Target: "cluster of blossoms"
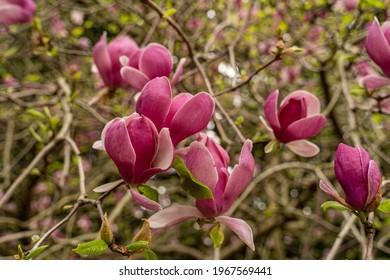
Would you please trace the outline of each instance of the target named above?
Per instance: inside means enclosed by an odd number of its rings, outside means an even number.
[[[100,141],[94,143],[94,148],[105,150],[116,165],[122,178],[129,186],[134,200],[144,207],[157,212],[149,218],[150,228],[166,228],[191,218],[207,222],[226,224],[249,247],[254,250],[252,230],[245,221],[224,215],[253,178],[256,163],[251,153],[252,143],[249,139],[244,143],[239,160],[230,173],[228,170],[230,159],[227,153],[215,140],[200,132],[205,129],[214,111],[214,102],[208,93],[202,92],[197,94],[181,93],[172,98],[171,85],[177,83],[183,71],[184,58],[179,63],[170,83],[169,79],[173,70],[173,59],[168,50],[162,45],[152,43],[141,49],[130,37],[118,37],[107,44],[105,33],[93,49],[93,58],[105,86],[109,88],[125,87],[130,86],[141,92],[136,104],[135,112],[128,117],[116,118],[108,123],[103,130]],[[285,145],[293,152],[304,157],[311,157],[319,153],[319,148],[307,139],[316,136],[324,126],[327,120],[320,113],[320,101],[315,95],[303,90],[295,91],[287,95],[278,106],[279,91],[275,90],[267,98],[264,105],[265,119],[260,117],[261,122],[274,138],[273,143],[279,142]],[[329,196],[352,211],[367,213],[376,210],[381,200],[381,178],[379,169],[362,147],[352,148],[341,143],[336,153],[335,166],[336,176],[346,195],[346,200],[342,199],[326,182],[321,181],[320,186]],[[138,191],[137,186],[146,183],[151,177],[172,167],[176,156],[181,160],[193,177],[208,188],[212,194],[212,198],[196,198],[196,206],[177,205],[162,209],[159,203],[143,195]],[[390,52],[389,44],[384,45],[388,28],[378,31],[373,23],[369,36],[381,36],[383,43],[380,52]],[[193,142],[187,147],[174,150],[182,140],[199,133],[198,140]],[[385,74],[389,74],[387,62],[378,61]],[[367,46],[369,54],[378,50],[373,51]],[[367,77],[368,85],[373,78]]]

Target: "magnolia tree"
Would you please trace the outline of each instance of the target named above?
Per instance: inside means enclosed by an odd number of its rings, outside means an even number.
[[[390,2],[373,0],[255,1],[251,0],[207,1],[64,1],[2,0],[0,7],[0,145],[1,149],[0,228],[0,258],[7,259],[344,259],[385,259],[390,257],[389,213],[390,139]]]

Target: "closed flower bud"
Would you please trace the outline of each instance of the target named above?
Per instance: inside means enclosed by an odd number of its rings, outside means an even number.
[[[334,169],[336,177],[340,184],[345,194],[345,200],[337,195],[324,181],[320,181],[320,188],[336,201],[352,210],[361,211],[367,214],[375,210],[379,205],[381,201],[381,175],[377,164],[370,157],[367,151],[361,147],[354,148],[343,144],[339,144],[335,157]]]

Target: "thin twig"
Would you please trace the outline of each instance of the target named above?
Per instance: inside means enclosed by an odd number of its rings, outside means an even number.
[[[214,92],[212,88],[211,83],[207,76],[206,72],[199,61],[198,57],[191,44],[187,36],[182,29],[175,20],[172,19],[172,17],[165,18],[171,27],[172,26],[183,40],[188,49],[189,55],[195,64],[199,71],[205,84],[210,95],[214,98]],[[244,137],[239,129],[226,111],[217,99],[214,99],[217,108],[222,114],[226,119],[229,124],[233,129],[241,142],[244,143],[246,139]],[[149,6],[158,13],[162,19],[165,12],[151,0],[142,0],[143,3]]]

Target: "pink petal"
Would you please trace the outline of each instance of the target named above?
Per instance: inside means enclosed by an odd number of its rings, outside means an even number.
[[[284,103],[293,98],[303,98],[305,101],[307,109],[307,116],[315,115],[320,113],[320,102],[318,98],[314,95],[309,92],[303,90],[299,90],[291,93],[286,96],[282,101],[280,107],[282,107]]]
[[[138,46],[133,40],[128,37],[123,36],[119,36],[113,40],[108,44],[108,50],[110,57],[112,65],[112,70],[113,84],[118,87],[124,87],[125,85],[120,74],[121,65],[120,60],[120,56],[131,57],[138,50]]]
[[[202,215],[197,208],[189,206],[182,206],[174,206],[166,208],[158,212],[151,216],[148,220],[151,228],[163,228],[172,226],[182,222],[191,218],[198,218],[202,217]]]
[[[207,186],[213,191],[214,188],[218,180],[218,175],[212,155],[205,145],[199,142],[195,141],[190,144],[190,147],[180,149],[176,151],[176,155],[180,157],[187,168],[192,174],[195,178]]]
[[[158,211],[162,209],[161,205],[154,201],[144,196],[139,193],[136,187],[131,187],[130,190],[132,197],[138,204],[145,208],[149,210],[156,211]]]
[[[381,175],[378,167],[374,160],[370,160],[368,172],[368,194],[367,198],[366,205],[370,204],[380,189],[381,181]]]
[[[169,129],[167,128],[163,128],[159,134],[157,152],[155,158],[153,162],[152,167],[156,167],[161,169],[162,170],[166,170],[172,166],[174,158],[174,149],[170,136]]]
[[[4,3],[6,4],[1,4],[0,11],[0,24],[13,24],[22,22],[27,21],[23,18],[25,17],[23,9],[19,6],[18,5],[10,4]]]
[[[305,118],[299,120],[293,123],[284,131],[282,135],[277,139],[284,143],[287,143],[292,141],[304,139],[312,137],[318,134],[321,130],[324,125],[325,125],[326,119],[323,115],[312,115],[312,116]]]
[[[297,98],[291,98],[286,101],[283,105],[281,105],[278,111],[278,117],[280,124],[281,130],[285,130],[288,126],[294,122],[304,118],[307,116],[307,110],[305,100],[302,98],[295,97]]]
[[[349,205],[328,185],[325,181],[321,180],[320,181],[319,186],[321,190],[322,190],[329,196],[334,200],[338,202],[342,205],[346,207],[351,209],[351,206]]]
[[[271,127],[275,134],[278,134],[280,130],[280,123],[278,118],[277,105],[278,98],[279,94],[279,90],[275,90],[268,96],[265,102],[264,106],[264,110],[265,116],[267,119]]]
[[[104,151],[105,149],[102,141],[100,140],[94,142],[92,147],[93,149],[102,150]]]
[[[164,77],[156,78],[150,81],[146,84],[142,90],[141,94],[138,99],[136,105],[136,112],[147,117],[152,120],[156,127],[159,132],[170,109],[172,95],[171,91],[171,87],[168,78]]]
[[[132,145],[136,155],[136,160],[134,170],[134,183],[144,183],[144,180],[139,180],[140,176],[145,172],[143,171],[150,169],[153,160],[157,149],[157,131],[154,125],[146,116],[141,116],[126,120],[127,131]]]
[[[181,58],[179,62],[175,72],[173,75],[171,83],[173,85],[177,84],[183,72],[183,68],[186,61],[186,59],[185,58]]]
[[[361,79],[359,84],[362,86],[366,87],[369,90],[374,90],[390,85],[390,79],[384,77],[373,75],[367,75]]]
[[[100,75],[103,80],[105,85],[108,87],[114,86],[113,85],[112,68],[112,64],[110,56],[108,50],[106,39],[106,33],[104,33],[93,49],[93,56],[94,62],[96,65],[98,69]]]
[[[186,138],[191,136],[199,132],[205,128],[209,122],[213,113],[214,109],[214,101],[209,94],[203,92],[199,93],[186,102],[175,114],[169,127],[170,129],[173,144],[175,146],[180,142]]]
[[[224,224],[232,230],[250,249],[255,250],[255,246],[254,243],[252,230],[250,226],[244,221],[240,219],[230,217],[226,216],[220,216],[215,219],[217,220]]]
[[[160,133],[158,139],[158,145],[155,157],[152,163],[152,167],[144,171],[142,175],[139,180],[141,182],[145,182],[153,176],[158,173],[164,171],[168,169],[173,165],[174,157],[174,148],[171,141],[169,132],[169,128],[163,128]]]
[[[169,128],[172,121],[172,119],[177,112],[186,102],[192,98],[194,96],[188,93],[180,93],[172,99],[171,107],[167,116],[165,119],[164,126]]]
[[[381,29],[388,43],[390,44],[389,41],[390,43],[390,21],[387,21],[383,23]]]
[[[94,192],[99,193],[104,193],[108,191],[110,191],[122,184],[124,181],[121,179],[114,182],[107,183],[99,186],[93,189]]]
[[[261,122],[265,129],[269,131],[269,132],[273,132],[272,128],[269,126],[265,119],[261,116],[259,118]]]
[[[369,154],[361,149],[351,147],[341,143],[338,147],[335,155],[334,168],[336,177],[343,189],[346,197],[345,201],[355,209],[358,210],[362,210],[366,204],[368,193],[367,180],[369,161]]]
[[[223,200],[222,213],[227,211],[231,206],[232,204],[247,186],[252,179],[254,172],[255,164],[254,159],[251,153],[252,147],[252,141],[246,140],[242,148],[241,155],[240,153],[239,163],[235,165],[231,174],[228,180],[225,191],[223,195]]]
[[[286,145],[291,151],[300,156],[305,157],[311,157],[317,155],[320,150],[317,145],[309,141],[305,140],[297,140],[287,143]]]
[[[204,144],[211,153],[215,162],[217,170],[218,169],[223,168],[227,168],[230,162],[230,158],[228,154],[215,140],[203,133],[200,133],[200,135],[198,141],[199,141]]]
[[[129,85],[138,90],[142,90],[146,83],[150,80],[145,74],[138,70],[130,66],[123,66],[120,71],[120,73],[122,77]]]
[[[366,38],[366,48],[367,52],[373,61],[382,69],[386,76],[390,77],[390,47],[389,42],[384,35],[378,21],[376,17],[369,30],[368,34]]]
[[[104,142],[104,146],[107,152],[110,157],[115,163],[122,178],[128,183],[132,184],[134,179],[134,167],[136,159],[136,155],[130,140],[126,127],[125,120],[120,118],[116,118],[111,122],[110,126],[106,130]]]
[[[128,66],[132,67],[138,70],[139,70],[139,62],[142,52],[139,48],[137,52],[136,52],[131,56],[129,58]]]
[[[171,73],[173,68],[173,64],[171,55],[167,49],[163,46],[159,44],[153,43],[147,46],[142,52],[139,62],[139,69],[147,76],[151,79],[158,77],[163,77],[161,76],[169,77]]]

